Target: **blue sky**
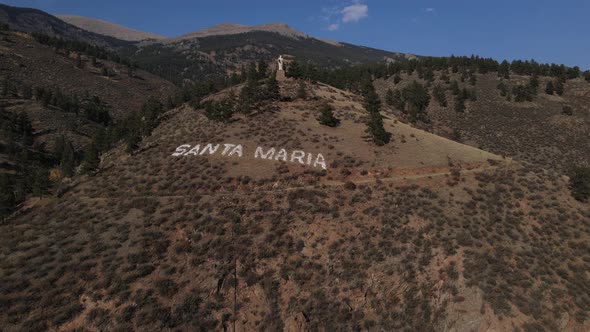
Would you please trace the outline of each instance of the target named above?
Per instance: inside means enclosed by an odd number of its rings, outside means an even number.
[[[69,0],[11,0],[4,3],[17,6],[38,8],[53,14],[74,14],[99,18],[137,29],[169,36],[174,36],[224,22],[232,22],[250,25],[274,22],[284,22],[310,35],[388,50],[435,56],[476,54],[497,59],[535,59],[541,62],[553,62],[590,69],[590,1],[582,0],[535,0],[490,1],[474,0],[445,0],[385,1],[367,0],[265,1],[209,0],[205,1],[167,0],[140,1],[136,0],[109,0],[91,1]]]

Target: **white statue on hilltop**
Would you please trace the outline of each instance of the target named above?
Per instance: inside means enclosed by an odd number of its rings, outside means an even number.
[[[283,59],[282,55],[280,55],[277,61],[278,65],[278,69],[279,71],[283,71],[284,70],[283,67]]]

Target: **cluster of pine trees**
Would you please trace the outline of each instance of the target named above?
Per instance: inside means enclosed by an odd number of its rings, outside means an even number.
[[[582,76],[590,83],[590,71],[583,72],[577,67],[570,67],[563,65],[538,63],[533,60],[528,61],[515,60],[510,63],[505,60],[500,63],[494,59],[475,56],[468,57],[464,56],[459,57],[453,56],[450,57],[419,57],[415,59],[390,63],[385,63],[362,65],[353,65],[336,69],[320,69],[311,62],[303,63],[294,60],[287,68],[287,76],[292,77],[320,81],[342,89],[346,89],[357,92],[361,91],[361,83],[367,79],[386,78],[392,77],[396,85],[401,79],[400,74],[405,73],[409,75],[416,72],[419,78],[431,82],[435,80],[434,71],[441,71],[440,79],[448,83],[450,72],[461,74],[461,81],[467,81],[474,86],[476,82],[476,73],[483,74],[490,72],[497,72],[498,76],[506,79],[510,79],[510,73],[521,75],[552,76],[562,82]]]
[[[234,112],[238,112],[248,114],[254,110],[262,106],[261,102],[277,100],[281,99],[278,83],[274,74],[268,74],[268,66],[264,61],[260,61],[257,66],[253,62],[249,67],[246,73],[246,82],[237,97],[233,92],[223,99],[219,101],[209,101],[204,104],[206,116],[211,120],[222,121],[226,122],[230,120]]]
[[[373,83],[369,80],[364,82],[362,92],[364,99],[364,105],[369,114],[367,125],[367,131],[371,136],[372,140],[376,145],[381,146],[390,142],[392,134],[386,131],[383,125],[383,118],[380,112],[381,110],[381,101],[374,88]]]
[[[426,110],[430,102],[430,95],[427,88],[417,81],[413,81],[413,82],[401,89],[401,91],[397,89],[388,89],[385,98],[386,103],[391,106],[409,116],[412,122],[420,121],[425,122],[429,122],[429,119]],[[446,97],[444,102],[446,103]]]
[[[14,164],[8,165],[0,174],[0,219],[4,218],[10,214],[16,206],[22,202],[30,193],[40,197],[49,188],[49,168],[54,162],[52,156],[45,151],[43,146],[34,144],[32,125],[26,113],[14,113],[1,109],[0,114],[0,139],[4,142],[3,151]]]
[[[127,67],[137,66],[137,64],[133,62],[128,58],[122,57],[118,53],[110,51],[106,49],[92,44],[77,40],[68,40],[50,36],[46,34],[35,32],[31,33],[35,40],[39,43],[53,47],[56,49],[66,50],[70,52],[79,52],[84,53],[91,57],[104,60],[107,60],[126,65]]]

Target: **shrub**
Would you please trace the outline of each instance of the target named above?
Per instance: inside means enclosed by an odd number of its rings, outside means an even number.
[[[573,174],[570,179],[570,186],[572,195],[576,200],[583,201],[587,201],[590,196],[590,167],[579,167],[574,170]]]
[[[344,184],[344,188],[348,190],[354,190],[356,189],[356,185],[352,182],[349,181]]]
[[[572,107],[568,105],[564,105],[562,109],[562,114],[570,116],[573,115],[573,109]]]

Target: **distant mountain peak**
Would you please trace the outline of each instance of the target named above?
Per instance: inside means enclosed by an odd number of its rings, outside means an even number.
[[[84,30],[99,34],[113,37],[121,40],[132,41],[137,41],[149,39],[163,39],[167,37],[151,33],[140,31],[100,19],[73,15],[54,15],[58,18],[68,23]]]
[[[282,22],[275,22],[257,25],[252,25],[252,26],[226,22],[221,24],[216,25],[185,34],[171,39],[174,41],[205,37],[219,35],[230,35],[250,32],[255,31],[275,32],[288,37],[295,38],[314,38],[324,42],[339,46],[338,42],[313,37],[306,34],[293,28],[286,23]]]

